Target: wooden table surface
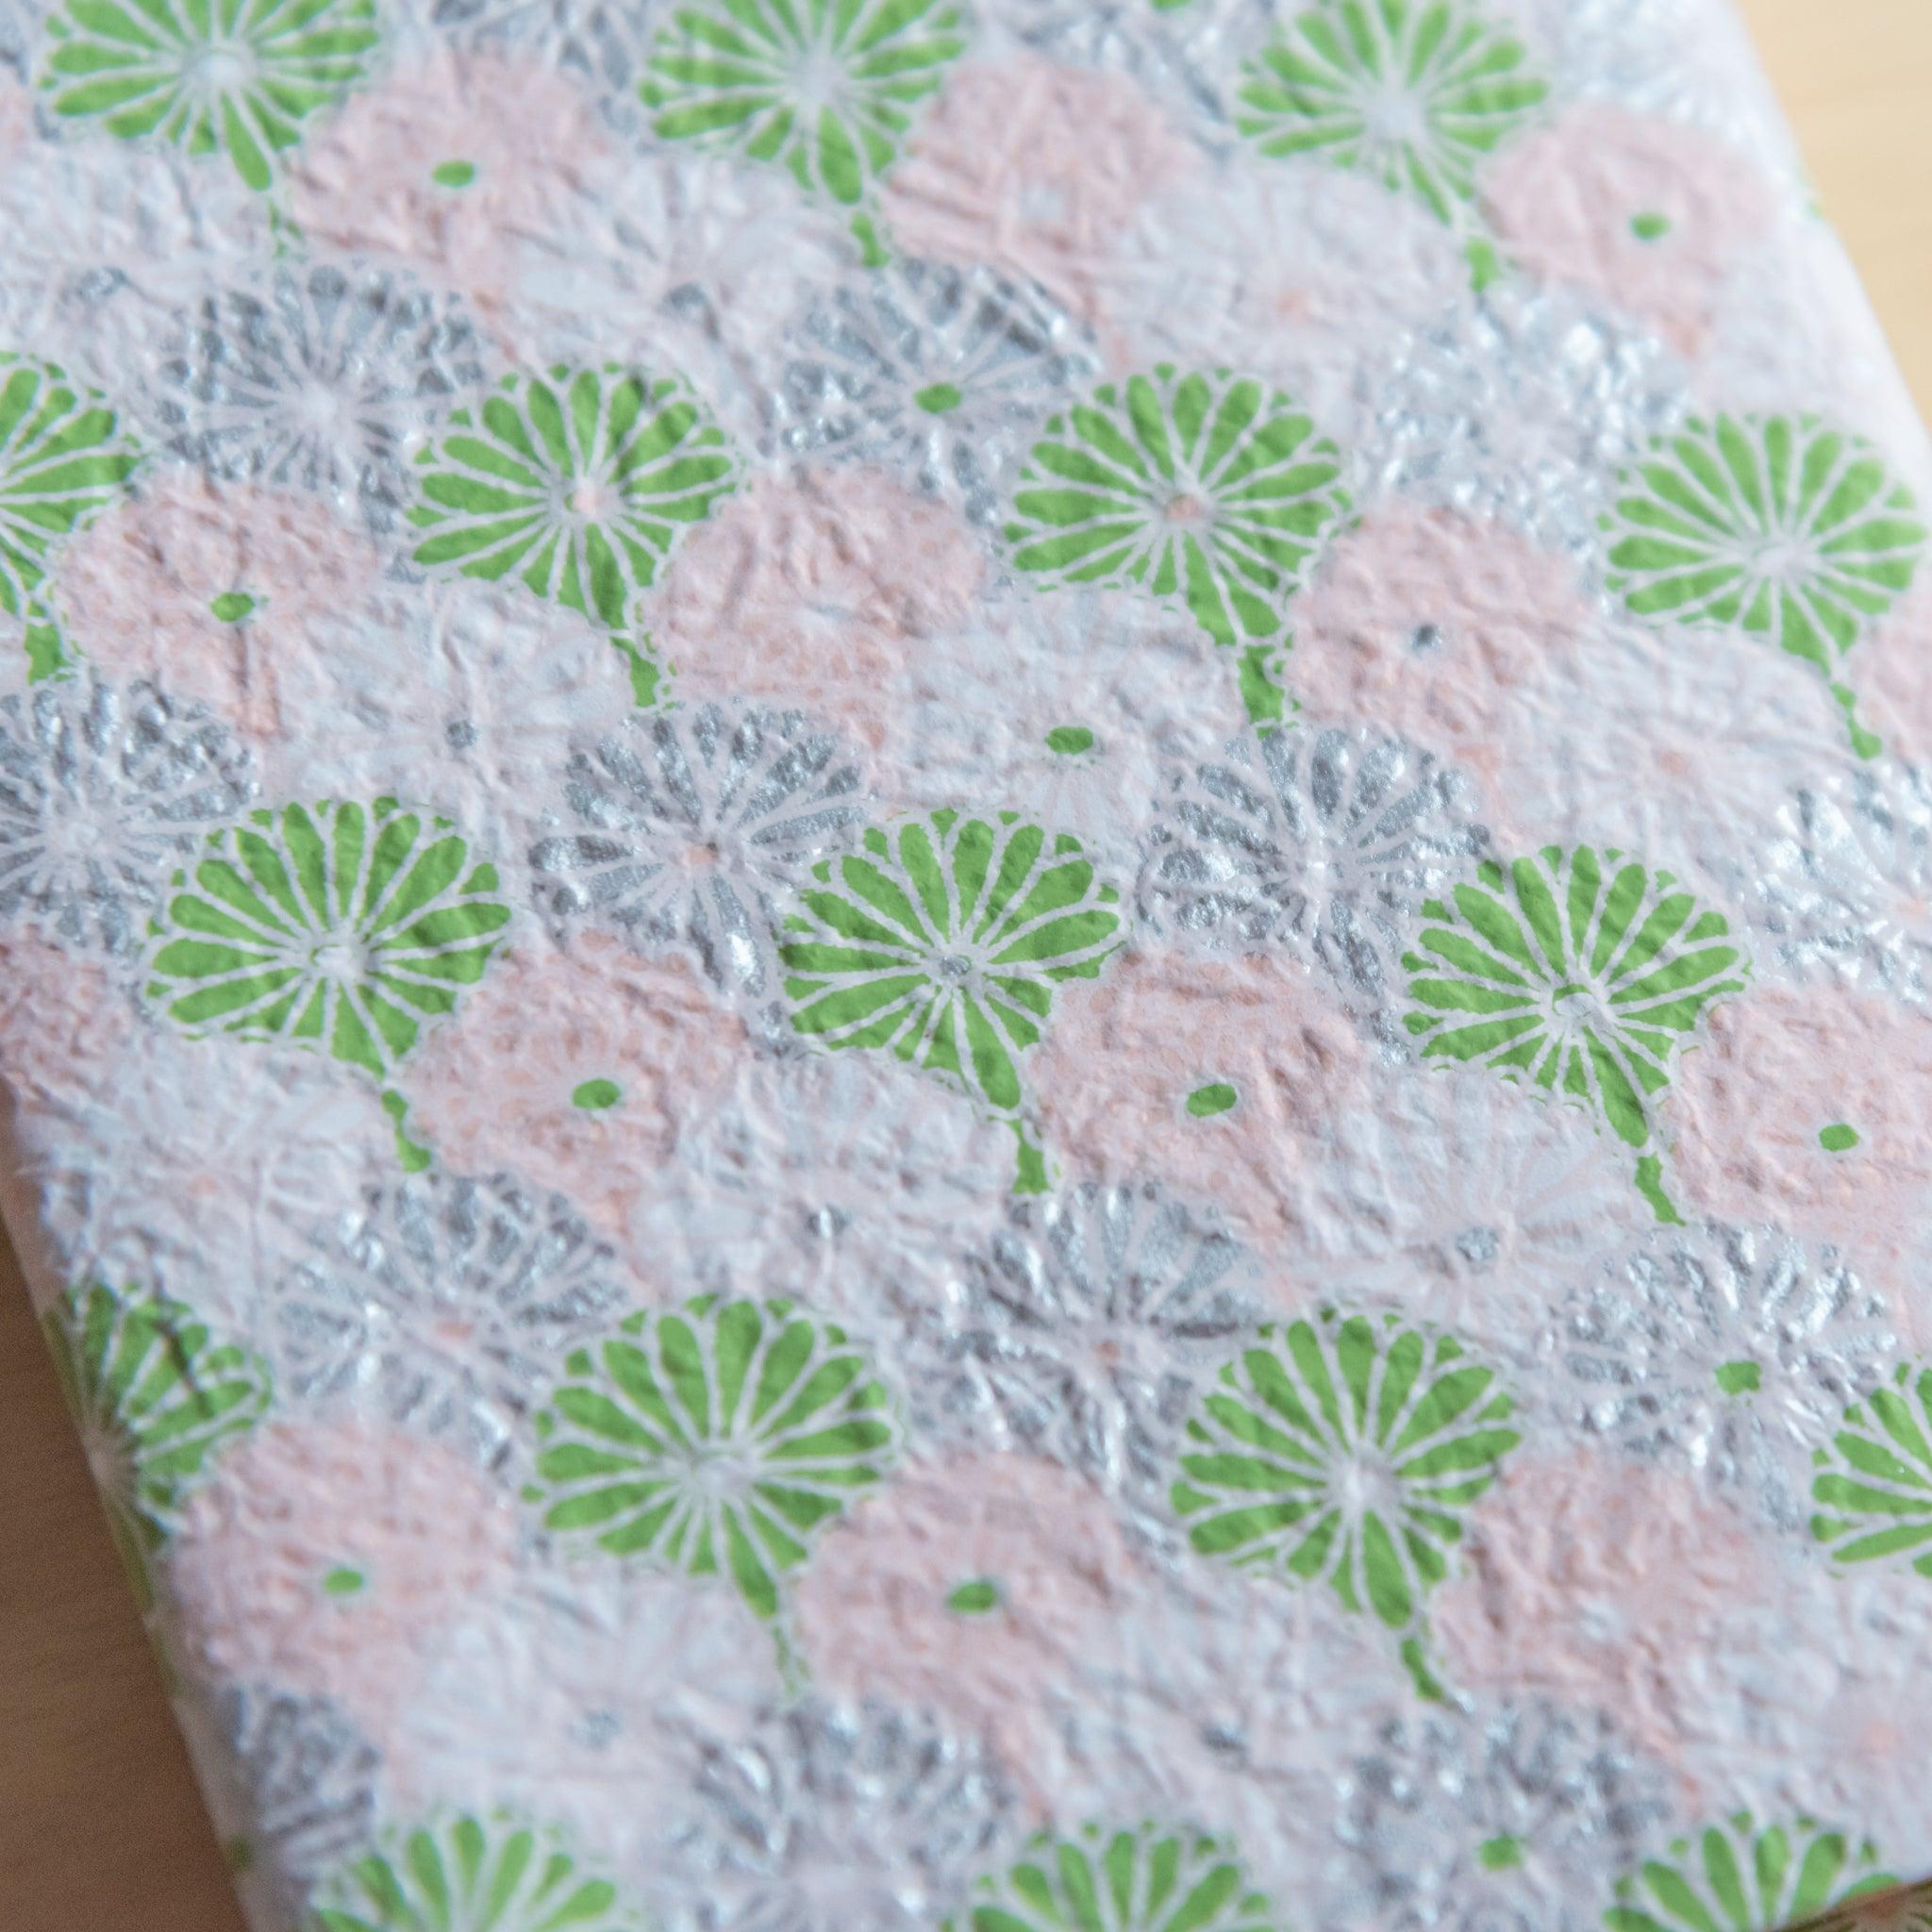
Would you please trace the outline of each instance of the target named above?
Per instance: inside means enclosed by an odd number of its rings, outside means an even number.
[[[243,1932],[193,1784],[11,1257],[0,1240],[0,1922],[15,1932]],[[1923,409],[1932,416],[1932,4],[1914,0],[1740,0],[1821,191],[1864,276]]]

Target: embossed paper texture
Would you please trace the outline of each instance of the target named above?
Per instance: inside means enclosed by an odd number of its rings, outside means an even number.
[[[1932,667],[1931,453],[1728,11],[1695,0],[0,0],[0,1057],[9,1106],[9,1224],[254,1925],[273,1932],[1720,1932],[1932,1922],[1896,1885],[1932,1873]]]

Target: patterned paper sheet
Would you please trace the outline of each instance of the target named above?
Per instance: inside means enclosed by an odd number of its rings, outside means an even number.
[[[1712,0],[0,0],[0,1059],[10,1107],[8,1221],[255,1926],[337,1932],[1769,1932],[1932,1871],[1932,455],[1729,13]],[[1908,1895],[1861,1923],[1932,1925]]]

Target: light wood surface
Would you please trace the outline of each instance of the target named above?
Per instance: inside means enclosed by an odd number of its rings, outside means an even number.
[[[0,1924],[28,1932],[242,1932],[221,1858],[203,1816],[180,1744],[12,1261],[0,1242]],[[1825,209],[1842,230],[1923,408],[1932,416],[1932,0],[1741,0],[1763,56],[1801,140]]]

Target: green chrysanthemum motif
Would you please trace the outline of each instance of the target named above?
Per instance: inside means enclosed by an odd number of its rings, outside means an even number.
[[[849,207],[859,205],[894,158],[918,102],[940,87],[945,67],[964,50],[968,37],[962,9],[946,0],[710,0],[704,6],[680,9],[656,38],[641,93],[658,137],[728,146],[746,158],[786,166],[803,189]]]
[[[1815,1452],[1813,1534],[1842,1565],[1899,1561],[1932,1578],[1932,1366],[1907,1362],[1894,1372],[1893,1384],[1849,1407],[1830,1444]]]
[[[1227,1365],[1189,1421],[1172,1501],[1197,1553],[1307,1582],[1329,1580],[1350,1610],[1367,1609],[1396,1631],[1413,1625],[1426,1591],[1449,1574],[1445,1550],[1460,1537],[1459,1513],[1488,1490],[1501,1459],[1520,1440],[1509,1423],[1513,1406],[1492,1368],[1470,1357],[1455,1338],[1387,1316],[1329,1311],[1311,1321],[1262,1329],[1255,1344]]]
[[[333,103],[364,75],[379,35],[374,0],[73,0],[47,23],[51,44],[41,81],[60,116],[98,120],[108,132],[126,140],[156,136],[196,155],[225,152],[249,187],[266,191],[273,179],[273,157],[297,144],[304,117]]]
[[[1491,28],[1474,10],[1453,0],[1324,0],[1301,14],[1244,69],[1236,125],[1271,158],[1310,157],[1372,175],[1392,190],[1414,193],[1446,223],[1474,196],[1475,173],[1482,158],[1521,128],[1549,90],[1529,68],[1521,42]]]
[[[164,1296],[97,1285],[71,1291],[42,1320],[62,1390],[81,1432],[115,1540],[144,1605],[151,1600],[148,1557],[162,1541],[182,1491],[225,1439],[251,1428],[269,1406],[266,1368],[241,1347],[220,1340],[190,1308]]]
[[[417,563],[493,580],[516,573],[532,591],[618,630],[626,626],[633,598],[650,584],[683,528],[703,519],[735,482],[736,462],[722,432],[686,382],[608,365],[600,370],[557,365],[543,376],[512,373],[483,405],[452,411],[440,441],[419,456],[421,503],[409,512],[412,523],[431,534],[414,551]]]
[[[760,1616],[776,1613],[780,1573],[805,1561],[812,1536],[854,1493],[879,1480],[896,1453],[897,1432],[885,1389],[840,1328],[810,1319],[788,1302],[727,1301],[707,1294],[674,1313],[634,1315],[607,1340],[568,1357],[567,1376],[538,1418],[537,1482],[525,1492],[552,1531],[585,1533],[612,1556],[643,1555],[695,1575],[728,1574]]]
[[[1022,1106],[1023,1087],[1016,1056],[1039,1041],[1057,984],[1096,976],[1122,936],[1117,891],[1100,881],[1078,841],[1002,811],[985,819],[946,809],[866,831],[859,851],[813,868],[819,887],[799,893],[801,910],[784,921],[780,950],[794,1028],[832,1048],[882,1048],[954,1080],[995,1114],[1011,1118]]]
[[[1876,1869],[1875,1848],[1805,1819],[1759,1829],[1749,1814],[1740,1813],[1692,1838],[1673,1842],[1668,1859],[1652,1860],[1616,1886],[1616,1903],[1603,1915],[1610,1932],[1762,1932],[1805,1922],[1835,1907],[1893,1886],[1897,1881]]]
[[[1702,907],[1666,873],[1653,872],[1613,849],[1548,849],[1506,867],[1491,860],[1444,900],[1425,901],[1417,949],[1403,956],[1414,1006],[1405,1022],[1425,1058],[1479,1063],[1588,1106],[1629,1146],[1641,1149],[1651,1137],[1651,1106],[1668,1085],[1672,1059],[1711,1001],[1743,988],[1749,969],[1722,915]]]
[[[34,592],[45,578],[49,551],[56,541],[84,525],[112,501],[140,460],[134,448],[117,433],[116,416],[100,393],[71,382],[58,366],[0,352],[0,610],[43,627],[46,618],[34,602]]]
[[[147,992],[175,1022],[194,1029],[308,1042],[384,1079],[415,1041],[423,1019],[452,1012],[463,989],[480,979],[508,919],[492,865],[473,865],[465,841],[443,821],[381,799],[371,805],[327,802],[253,811],[244,823],[212,834],[193,872],[179,874],[162,919]]]
[[[945,1932],[1276,1932],[1277,1922],[1266,1898],[1248,1885],[1233,1845],[1194,1832],[1142,1824],[1139,1829],[1108,1831],[1091,1825],[1076,1838],[1035,1837],[1009,1872],[979,1881],[964,1920],[947,1921]]]
[[[1286,394],[1227,372],[1180,374],[1164,364],[1151,373],[1098,388],[1088,401],[1051,420],[1022,473],[1005,534],[1019,566],[1054,583],[1134,585],[1185,608],[1217,643],[1275,634],[1300,572],[1326,529],[1348,508],[1339,451]]]
[[[1831,676],[1841,658],[1910,585],[1927,538],[1914,500],[1868,442],[1812,418],[1720,416],[1655,441],[1646,458],[1622,473],[1617,501],[1602,522],[1609,541],[1610,587],[1634,614],[1673,625],[1733,625],[1770,638]]]
[[[334,1874],[316,1892],[309,1924],[318,1932],[635,1932],[638,1921],[620,1902],[615,1886],[528,1826],[460,1816],[452,1821],[398,1833]]]

